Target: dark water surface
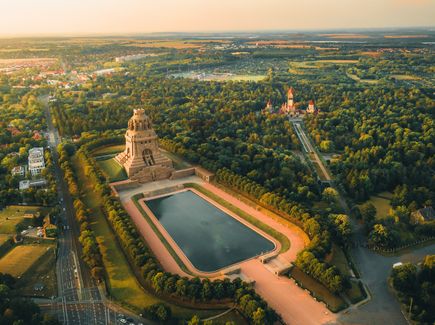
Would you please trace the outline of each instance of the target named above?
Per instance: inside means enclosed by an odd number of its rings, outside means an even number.
[[[274,249],[274,244],[270,241],[205,200],[191,191],[186,191],[163,197],[146,201],[147,205],[191,262],[198,270],[208,272],[214,271]]]

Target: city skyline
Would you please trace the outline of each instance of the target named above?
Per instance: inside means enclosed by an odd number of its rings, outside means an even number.
[[[351,1],[341,0],[322,1],[318,0],[294,1],[272,0],[267,2],[242,0],[236,1],[225,0],[204,4],[204,1],[192,0],[177,1],[173,0],[163,0],[156,3],[148,1],[128,0],[121,2],[114,0],[96,0],[89,3],[83,0],[69,1],[40,0],[37,5],[32,0],[21,0],[16,2],[8,1],[0,3],[0,36],[51,35],[143,34],[161,32],[227,32],[250,31],[279,31],[369,29],[412,27],[432,27],[435,14],[435,1],[425,0],[355,0]]]

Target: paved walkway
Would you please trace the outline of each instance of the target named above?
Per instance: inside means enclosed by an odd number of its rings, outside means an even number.
[[[240,263],[241,272],[255,281],[255,290],[267,301],[269,305],[281,315],[286,324],[297,325],[335,324],[337,315],[330,313],[323,303],[316,302],[309,293],[297,286],[292,280],[285,276],[277,276],[270,272],[258,258]],[[301,234],[246,204],[220,189],[208,183],[204,183],[199,177],[189,177],[189,179],[169,180],[145,184],[138,188],[120,191],[120,197],[124,206],[162,265],[165,270],[185,276],[189,276],[180,267],[148,224],[134,204],[129,198],[134,194],[156,189],[160,186],[166,187],[188,182],[196,182],[252,216],[267,224],[288,237],[291,243],[290,249],[280,256],[289,262],[294,261],[298,252],[303,249],[306,240]]]

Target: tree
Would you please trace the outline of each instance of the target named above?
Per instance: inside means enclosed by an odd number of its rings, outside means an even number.
[[[200,323],[200,318],[196,315],[195,315],[191,318],[192,319],[188,321],[188,325],[199,325]]]
[[[334,203],[338,201],[339,196],[338,192],[333,188],[332,187],[328,187],[324,189],[322,193],[322,198],[326,201],[330,203]]]
[[[266,323],[266,314],[264,310],[260,307],[259,306],[255,312],[254,312],[252,316],[252,321],[253,319],[254,324],[261,325]]]
[[[365,202],[360,208],[361,217],[366,225],[367,226],[371,225],[371,224],[375,219],[376,215],[376,211],[377,212],[375,207],[372,203],[368,202]]]

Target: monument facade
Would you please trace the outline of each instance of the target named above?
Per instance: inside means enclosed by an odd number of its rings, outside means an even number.
[[[170,159],[161,154],[158,144],[158,138],[152,126],[150,119],[145,113],[143,109],[135,109],[133,115],[128,122],[128,128],[125,135],[126,145],[125,150],[116,156],[115,160],[122,165],[125,169],[129,179],[143,183],[169,178],[174,170],[172,162]]]

